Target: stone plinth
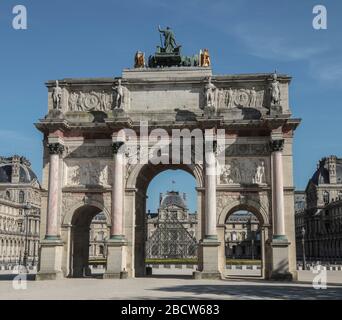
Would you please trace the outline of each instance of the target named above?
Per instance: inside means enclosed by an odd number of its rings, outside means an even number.
[[[220,279],[222,278],[221,274],[218,269],[219,261],[218,263],[219,255],[219,250],[220,242],[216,240],[204,239],[199,244],[201,252],[200,256],[202,261],[201,261],[200,265],[201,270],[193,272],[193,279]]]
[[[110,239],[107,243],[107,266],[106,271],[103,276],[104,279],[118,279],[118,278],[122,279],[127,278],[126,263],[126,251],[127,241],[124,239]]]
[[[53,240],[47,240],[41,241],[40,267],[40,269],[36,276],[36,280],[53,280],[60,279],[64,277],[62,270],[62,259],[63,249],[64,243],[58,239]]]
[[[289,252],[289,246],[290,244],[285,237],[280,238],[276,238],[272,239],[271,245],[272,251],[272,266],[271,279],[276,280],[286,280],[291,281],[293,278],[292,274],[289,271],[289,258],[288,260]]]

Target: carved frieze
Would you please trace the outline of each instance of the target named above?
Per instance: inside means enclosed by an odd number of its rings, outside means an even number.
[[[68,146],[67,149],[67,157],[72,158],[95,158],[93,157],[100,158],[98,157],[105,158],[111,158],[112,156],[112,148],[110,145],[106,146],[97,146],[85,145],[87,146],[81,145],[83,146]]]
[[[215,93],[216,94],[215,99],[218,108],[233,108],[240,107],[261,108],[264,104],[264,96],[265,94],[263,89],[258,89],[254,87],[249,88],[238,88],[240,89],[232,88],[227,88],[229,89],[223,88],[217,89]]]
[[[242,143],[238,144],[233,144],[226,147],[226,156],[265,156],[270,154],[270,147],[269,143],[263,143],[253,144]]]
[[[260,185],[267,184],[269,180],[268,177],[268,172],[269,168],[268,163],[268,159],[264,158],[257,159],[243,158],[231,158],[227,159],[225,165],[221,166],[220,170],[219,183],[224,185],[235,184],[256,184]]]
[[[66,161],[66,177],[65,182],[66,186],[100,186],[107,187],[111,185],[112,178],[110,161],[86,160],[80,161]]]
[[[68,111],[108,111],[112,109],[113,100],[112,93],[109,91],[101,90],[103,91],[92,91],[88,92],[76,91],[69,92],[68,99]]]

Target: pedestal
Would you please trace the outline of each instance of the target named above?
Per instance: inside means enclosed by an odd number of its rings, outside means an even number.
[[[106,271],[103,276],[104,279],[126,279],[128,274],[126,270],[126,251],[127,241],[124,239],[110,239],[107,243],[107,266]]]
[[[64,276],[62,270],[63,242],[59,239],[50,239],[41,241],[40,265],[40,269],[36,276],[36,280],[53,280],[62,279]]]
[[[219,257],[218,253],[220,242],[215,239],[203,239],[199,244],[201,252],[200,257],[201,257],[200,270],[193,273],[193,279],[221,279],[222,276],[219,270],[219,261],[218,257]]]
[[[272,253],[272,263],[271,280],[282,280],[291,281],[293,278],[292,274],[289,271],[289,247],[290,243],[288,241],[286,237],[282,236],[273,238],[271,243]]]

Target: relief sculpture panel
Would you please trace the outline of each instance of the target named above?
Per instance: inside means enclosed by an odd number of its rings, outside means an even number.
[[[66,177],[64,181],[66,186],[98,186],[109,187],[111,184],[111,169],[109,161],[87,160],[81,161],[66,161]]]
[[[225,165],[221,166],[220,171],[219,179],[219,183],[224,185],[235,184],[253,184],[264,185],[269,183],[269,167],[267,158],[258,158],[254,159],[246,158],[231,158],[226,161]]]

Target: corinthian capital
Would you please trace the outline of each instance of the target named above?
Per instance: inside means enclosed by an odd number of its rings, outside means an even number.
[[[274,140],[270,141],[270,148],[272,152],[281,151],[283,151],[284,143],[284,139],[276,139],[278,140]]]
[[[62,154],[62,153],[64,150],[64,146],[62,144],[58,143],[51,143],[47,145],[49,150],[49,154]]]
[[[117,154],[118,154],[118,153],[122,147],[122,152],[123,150],[122,146],[125,144],[123,141],[115,141],[117,142],[113,142],[112,145],[112,150],[114,155]]]

